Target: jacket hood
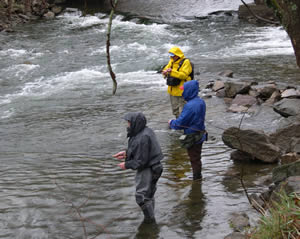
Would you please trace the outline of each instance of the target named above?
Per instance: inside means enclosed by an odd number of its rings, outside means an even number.
[[[182,96],[183,96],[186,101],[188,101],[198,96],[199,89],[199,85],[198,81],[194,80],[190,80],[192,81],[188,81],[184,83],[183,88],[184,89],[183,92]]]
[[[130,137],[137,135],[140,132],[145,128],[147,123],[146,118],[144,114],[139,112],[129,112],[131,113],[127,113],[124,117],[125,120],[130,121],[130,128],[127,136]]]
[[[173,47],[168,51],[171,53],[172,53],[181,58],[184,58],[184,54],[179,47],[175,46]]]

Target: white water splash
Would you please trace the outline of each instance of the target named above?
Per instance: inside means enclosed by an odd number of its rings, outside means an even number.
[[[1,51],[0,52],[0,56],[2,56],[7,57],[5,56],[14,57],[19,57],[24,55],[27,54],[27,50],[23,49],[9,49]]]
[[[29,64],[17,64],[19,65],[14,65],[7,68],[3,70],[3,74],[4,73],[10,76],[10,77],[17,78],[21,81],[24,79],[26,79],[27,74],[32,71],[40,67],[39,65]],[[1,74],[1,70],[0,72]]]
[[[220,50],[215,52],[214,56],[219,57],[221,56],[225,58],[235,57],[256,56],[279,55],[293,55],[294,53],[290,40],[286,32],[280,27],[263,27],[258,29],[254,32],[247,32],[247,29],[243,30],[242,34],[237,37],[237,41],[233,43],[233,45]]]

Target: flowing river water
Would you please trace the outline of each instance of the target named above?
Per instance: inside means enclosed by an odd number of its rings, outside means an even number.
[[[204,180],[200,183],[192,183],[191,170],[186,152],[177,144],[180,132],[168,130],[167,122],[172,116],[165,82],[156,71],[168,61],[167,51],[174,45],[180,46],[186,56],[193,60],[201,88],[200,96],[206,93],[204,89],[209,80],[214,80],[219,72],[228,69],[232,70],[236,78],[251,79],[261,82],[272,81],[296,84],[299,80],[299,71],[296,66],[292,48],[287,35],[281,27],[252,25],[240,21],[235,13],[209,16],[205,18],[177,18],[174,22],[116,15],[113,21],[111,41],[111,62],[119,83],[116,96],[112,96],[112,83],[106,66],[106,34],[108,15],[100,12],[83,18],[79,10],[65,13],[53,20],[33,23],[18,27],[13,33],[0,33],[0,123],[1,127],[0,134],[0,193],[0,238],[83,238],[85,228],[90,237],[99,233],[98,238],[195,238],[214,239],[223,238],[232,231],[228,221],[233,212],[245,212],[253,218],[257,216],[250,206],[238,178],[231,175],[243,169],[245,182],[250,194],[260,191],[264,187],[256,179],[269,173],[275,165],[234,163],[230,159],[231,150],[222,143],[221,133],[230,126],[238,126],[242,115],[227,112],[223,100],[215,97],[207,99],[207,128],[211,139],[204,144],[202,157]],[[126,125],[121,116],[130,111],[143,111],[148,119],[148,125],[154,129],[162,146],[164,171],[156,195],[156,208],[157,228],[140,227],[143,216],[135,202],[134,193],[134,171],[122,171],[117,167],[118,161],[112,158],[112,154],[126,148]],[[246,115],[242,126],[274,131],[280,118],[271,108],[254,116]],[[84,217],[86,227],[81,226]]]

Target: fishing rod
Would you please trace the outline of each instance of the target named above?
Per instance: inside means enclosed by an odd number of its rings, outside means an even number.
[[[28,152],[14,151],[0,151],[0,153],[7,154],[42,154],[53,155],[70,156],[74,157],[83,158],[97,159],[103,158],[103,155],[94,155],[81,153],[77,153],[59,152],[50,152],[32,151]]]
[[[176,125],[176,126],[189,129],[196,131],[202,132],[207,130],[201,130],[193,128],[189,126],[180,125]],[[208,124],[216,128],[220,129],[224,131],[225,129],[214,125],[208,122],[204,123],[207,124]],[[162,123],[166,124],[167,123],[168,125],[168,122],[158,121],[150,121],[149,123],[153,122],[156,123]]]

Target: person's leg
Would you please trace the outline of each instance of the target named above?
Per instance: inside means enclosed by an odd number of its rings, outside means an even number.
[[[186,102],[185,102],[184,98],[180,96],[179,98],[178,96],[178,103],[179,111],[179,115],[180,115]]]
[[[157,189],[157,183],[162,174],[163,170],[162,164],[161,163],[157,163],[159,164],[154,165],[151,167],[152,173],[151,191],[151,195],[150,195],[152,203],[153,211],[155,207],[155,200],[154,195]]]
[[[192,168],[193,174],[193,179],[196,180],[202,179],[202,175],[201,171],[202,169],[201,156],[202,148],[202,144],[196,144],[191,147],[187,149],[188,156],[189,156]]]
[[[142,210],[144,214],[144,221],[149,223],[155,221],[153,204],[152,199],[152,173],[151,168],[147,168],[141,171],[137,171],[135,179],[136,183],[136,193],[135,195],[137,204],[139,205]]]
[[[177,119],[179,115],[179,110],[177,102],[177,100],[176,96],[174,96],[170,95],[170,99],[173,116],[174,115]]]
[[[182,111],[183,107],[185,103],[185,102],[182,96],[174,96],[170,95],[170,99],[172,110],[173,115],[174,115],[177,119]]]

